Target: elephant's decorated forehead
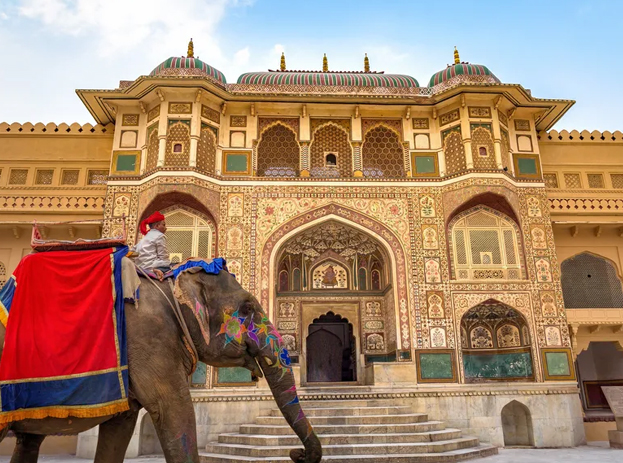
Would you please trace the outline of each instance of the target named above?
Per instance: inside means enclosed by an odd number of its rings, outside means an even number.
[[[194,273],[202,270],[209,274],[218,274],[222,270],[228,271],[225,259],[220,257],[212,260],[202,259],[189,259],[181,263],[172,269],[171,273],[177,279],[179,275],[185,272]]]

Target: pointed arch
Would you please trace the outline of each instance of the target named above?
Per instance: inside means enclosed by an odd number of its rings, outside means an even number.
[[[561,281],[565,308],[623,308],[623,287],[616,263],[607,258],[591,252],[584,251],[566,259],[561,263]]]
[[[257,176],[286,177],[295,177],[299,175],[300,159],[300,145],[298,141],[298,134],[289,126],[278,120],[268,125],[262,130],[257,146]]]
[[[516,400],[513,400],[504,406],[501,412],[501,418],[503,430],[504,444],[506,447],[513,446],[534,446],[534,436],[530,411],[527,406]]]
[[[361,150],[362,154],[363,176],[370,177],[397,178],[402,178],[406,176],[404,168],[405,162],[404,148],[401,141],[401,135],[394,129],[381,122],[366,131]]]
[[[312,177],[348,177],[352,176],[353,166],[353,150],[350,140],[350,134],[345,127],[331,121],[326,121],[314,129],[310,145],[310,173]],[[325,160],[325,154],[327,151],[336,155],[336,163],[335,167],[327,167]]]

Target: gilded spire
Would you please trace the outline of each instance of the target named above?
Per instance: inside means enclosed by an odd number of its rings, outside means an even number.
[[[323,72],[328,72],[328,61],[325,52],[323,59]]]
[[[285,54],[283,51],[282,53],[280,63],[280,70],[285,72],[286,68]]]
[[[187,58],[194,58],[194,47],[192,38],[191,38],[188,45],[187,56]]]
[[[370,71],[370,67],[369,60],[366,52],[364,59],[364,72],[369,73]]]
[[[454,64],[460,64],[460,60],[459,53],[456,46],[455,45],[454,54]]]

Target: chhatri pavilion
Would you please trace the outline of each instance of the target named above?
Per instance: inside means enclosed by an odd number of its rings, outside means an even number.
[[[0,281],[5,280],[30,248],[31,224],[36,220],[45,236],[59,240],[125,235],[131,245],[141,238],[137,223],[158,209],[166,216],[168,246],[173,263],[191,257],[224,257],[239,283],[257,297],[279,330],[291,354],[303,400],[380,400],[406,405],[492,445],[575,446],[587,440],[603,440],[616,423],[600,386],[623,384],[623,133],[551,130],[575,101],[536,97],[520,84],[504,83],[486,66],[462,61],[455,49],[453,63],[422,82],[411,76],[373,71],[368,56],[362,57],[362,71],[331,71],[326,54],[320,71],[289,70],[282,55],[279,69],[246,73],[230,84],[222,72],[194,56],[192,41],[185,56],[168,58],[143,77],[121,81],[116,89],[76,90],[96,124],[0,123]],[[201,366],[189,381],[196,405],[200,445],[217,440],[219,432],[231,432],[274,406],[265,383],[253,383],[247,370]],[[153,452],[153,426],[146,417],[137,427],[133,454]],[[58,438],[56,445],[89,456],[95,437]]]

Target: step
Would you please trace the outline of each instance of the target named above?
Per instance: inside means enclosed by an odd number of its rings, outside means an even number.
[[[471,437],[429,442],[389,443],[374,443],[352,444],[347,443],[323,445],[323,455],[327,456],[336,455],[373,455],[439,453],[478,446],[478,439]],[[237,444],[210,443],[206,447],[207,453],[255,457],[280,457],[289,455],[290,451],[301,447],[302,444],[282,446],[266,446],[260,447],[253,445]]]
[[[440,421],[423,421],[425,422],[398,424],[393,423],[385,424],[356,424],[334,425],[314,425],[314,431],[318,434],[322,435],[331,434],[361,434],[368,435],[378,433],[386,434],[391,433],[416,433],[436,431],[440,431],[445,429],[445,423]],[[247,424],[239,426],[239,433],[244,434],[278,435],[281,436],[294,435],[294,431],[287,424],[283,423],[284,424],[272,425]]]
[[[495,447],[487,444],[480,444],[478,447],[458,449],[432,455],[428,453],[395,454],[387,455],[372,454],[360,455],[355,454],[347,455],[329,455],[323,456],[322,462],[343,463],[451,463],[475,458],[479,458],[497,454],[499,450]],[[251,457],[236,455],[227,455],[205,452],[200,452],[200,463],[291,463],[289,456],[275,457]]]
[[[361,416],[370,415],[384,415],[407,414],[412,413],[411,407],[405,406],[380,406],[358,407],[315,407],[303,405],[303,409],[307,417],[318,416],[346,416],[357,415]],[[278,409],[270,410],[270,416],[282,416],[282,411]]]
[[[317,435],[322,445],[349,444],[378,443],[398,443],[421,442],[433,442],[443,440],[456,439],[461,437],[461,431],[457,429],[444,429],[446,430],[416,433],[397,433],[375,434],[331,434]],[[228,444],[241,444],[259,446],[293,446],[302,445],[297,435],[280,435],[228,433],[219,435],[218,442]]]
[[[303,398],[300,398],[301,405],[304,409],[309,408],[333,408],[337,406],[360,407],[371,407],[396,406],[402,402],[397,399],[393,399],[389,398],[385,399],[348,399],[318,400],[307,400]]]
[[[307,418],[311,421],[312,426],[328,424],[330,425],[347,424],[398,424],[422,422],[427,421],[428,418],[426,414],[414,413],[408,413],[410,414],[389,415],[344,416],[311,416]],[[255,419],[255,424],[266,425],[285,424],[285,418],[282,416],[260,416]]]

